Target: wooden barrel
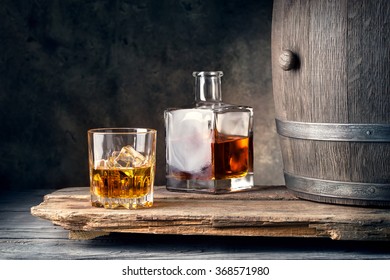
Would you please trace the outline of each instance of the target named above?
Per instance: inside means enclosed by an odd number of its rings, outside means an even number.
[[[390,63],[389,59],[390,47],[390,0],[330,0],[326,1],[314,0],[275,0],[273,9],[272,42],[272,64],[273,88],[276,116],[276,126],[279,136],[282,153],[286,186],[300,198],[328,203],[368,206],[390,206]]]

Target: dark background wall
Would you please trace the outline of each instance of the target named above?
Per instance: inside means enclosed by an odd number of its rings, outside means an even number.
[[[255,115],[255,180],[258,185],[283,184],[281,156],[274,126],[274,112],[272,92],[270,50],[271,33],[272,1],[247,0],[217,0],[115,1],[91,0],[87,1],[71,0],[36,1],[8,0],[0,2],[0,164],[1,190],[27,188],[57,188],[73,186],[87,186],[89,182],[87,154],[87,129],[99,127],[150,127],[158,129],[157,185],[165,184],[165,152],[163,112],[166,108],[190,103],[194,99],[192,71],[211,70],[224,70],[222,89],[224,102],[253,106]]]

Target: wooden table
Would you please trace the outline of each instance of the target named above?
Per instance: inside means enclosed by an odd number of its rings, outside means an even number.
[[[381,209],[330,205],[298,200],[283,187],[259,187],[257,191],[217,196],[211,195],[188,194],[167,192],[164,187],[156,187],[154,208],[140,210],[110,210],[91,207],[89,203],[88,187],[54,190],[36,190],[29,192],[16,192],[3,194],[0,200],[0,245],[1,259],[179,259],[386,259],[390,259],[389,233],[390,223],[390,209]]]
[[[45,196],[42,204],[31,208],[32,215],[49,220],[70,231],[70,238],[77,239],[88,239],[114,232],[193,235],[234,236],[311,237],[326,237],[338,240],[371,240],[390,241],[390,211],[386,209],[364,208],[316,203],[297,199],[284,187],[257,187],[255,191],[219,195],[169,192],[162,186],[155,188],[155,204],[153,208],[140,210],[114,209],[108,209],[92,207],[90,201],[89,188],[69,188],[60,190]]]

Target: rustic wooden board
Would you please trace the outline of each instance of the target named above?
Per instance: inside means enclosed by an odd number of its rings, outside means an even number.
[[[90,203],[89,188],[85,187],[61,189],[45,196],[42,203],[31,208],[32,215],[48,220],[70,231],[69,238],[74,239],[88,239],[114,232],[193,235],[246,236],[297,237],[312,237],[329,238],[337,240],[390,240],[390,209],[370,208],[324,204],[301,200],[293,196],[286,188],[281,186],[265,187],[258,187],[255,191],[223,195],[213,195],[167,192],[164,186],[157,186],[155,190],[155,203],[152,208],[139,210],[118,209],[114,210],[92,207]]]

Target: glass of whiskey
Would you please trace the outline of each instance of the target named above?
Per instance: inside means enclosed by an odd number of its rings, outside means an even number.
[[[89,171],[90,177],[90,186],[91,202],[93,206],[102,207],[109,209],[122,208],[131,209],[148,208],[153,206],[153,193],[156,164],[156,145],[157,131],[153,129],[143,128],[98,128],[88,130]]]

